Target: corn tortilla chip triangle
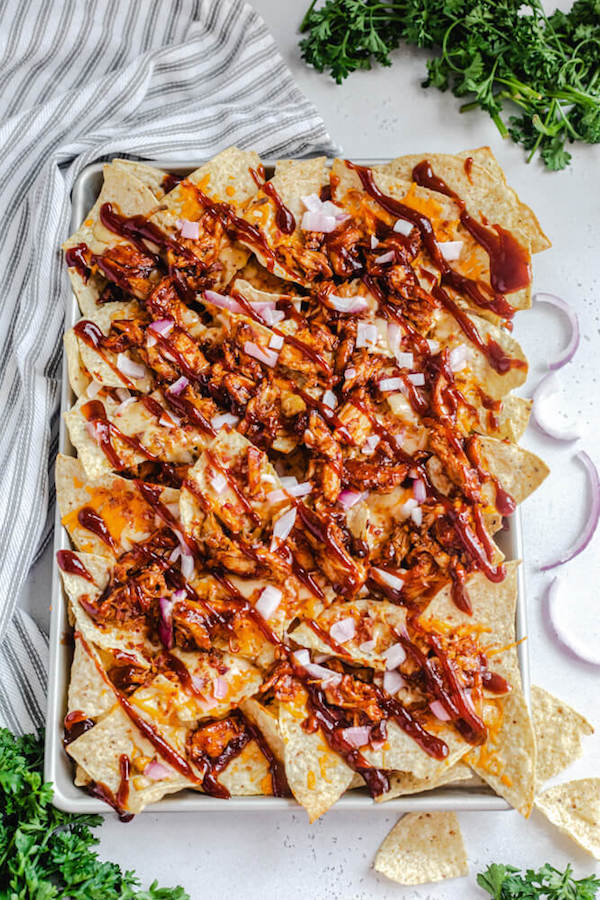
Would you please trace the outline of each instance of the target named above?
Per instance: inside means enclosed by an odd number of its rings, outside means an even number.
[[[531,698],[532,716],[537,746],[536,777],[537,783],[541,784],[558,774],[582,755],[582,740],[584,736],[592,734],[594,729],[585,717],[539,686],[533,685],[531,689]]]
[[[600,778],[587,778],[572,781],[549,788],[536,798],[535,805],[559,830],[567,835],[595,858],[600,860]]]
[[[422,813],[410,813],[402,817],[387,836],[378,850],[374,865],[375,870],[401,885],[412,885],[438,882],[468,874],[467,858],[458,820],[455,814],[450,812],[426,812]]]

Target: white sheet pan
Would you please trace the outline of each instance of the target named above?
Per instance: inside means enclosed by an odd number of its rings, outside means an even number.
[[[58,568],[55,561],[53,571],[50,634],[49,647],[50,651],[45,753],[45,779],[54,783],[54,805],[62,810],[78,813],[107,813],[106,805],[73,784],[73,766],[63,748],[63,722],[67,706],[67,694],[72,653],[72,636],[67,617],[67,609]],[[439,810],[510,810],[510,805],[486,786],[462,784],[455,787],[441,787],[430,791],[398,798],[380,805],[382,815],[392,812]],[[187,790],[163,799],[147,808],[151,812],[202,812],[223,811],[238,812],[298,810],[299,806],[294,799],[269,797],[233,797],[227,800],[210,797],[191,790]],[[87,167],[79,176],[72,191],[71,232],[76,230],[99,195],[102,183],[102,162]],[[504,529],[496,535],[497,542],[507,559],[523,559],[520,514],[518,510],[511,518],[506,520]],[[344,794],[333,807],[342,811],[373,809],[375,804],[364,788]],[[526,634],[526,611],[523,574],[519,568],[516,632],[519,642]],[[174,174],[185,175],[197,168],[204,160],[150,162]],[[72,290],[65,288],[65,330],[70,329],[81,316]],[[62,372],[61,413],[67,411],[76,400],[68,382],[65,357]],[[61,523],[57,508],[55,522],[54,552],[71,547],[68,535]],[[529,678],[527,642],[523,640],[518,647],[519,659],[525,692],[529,695]],[[59,451],[67,455],[76,456],[61,414]],[[274,163],[265,160],[264,166],[268,177],[272,175]],[[382,160],[356,160],[364,164],[373,164]]]

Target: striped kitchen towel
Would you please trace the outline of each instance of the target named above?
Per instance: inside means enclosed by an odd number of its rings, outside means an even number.
[[[0,4],[0,267],[3,279],[0,301],[0,713],[0,724],[25,731],[41,723],[44,703],[46,642],[30,618],[14,608],[31,564],[51,537],[53,497],[52,472],[56,444],[64,298],[69,287],[59,247],[69,233],[69,196],[74,179],[89,162],[125,154],[153,159],[209,157],[230,144],[253,149],[268,157],[336,151],[314,106],[298,90],[262,20],[251,7],[239,0],[11,0]]]

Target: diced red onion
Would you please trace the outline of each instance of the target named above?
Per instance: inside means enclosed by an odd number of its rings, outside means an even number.
[[[465,344],[461,344],[451,350],[449,354],[449,364],[453,372],[457,372],[463,370],[469,361],[471,356],[470,348]]]
[[[116,360],[117,367],[127,378],[138,379],[144,378],[147,373],[147,371],[145,366],[136,362],[123,353],[119,353]]]
[[[325,214],[320,211],[308,211],[304,213],[301,222],[301,229],[305,231],[313,231],[323,233],[330,233],[334,231],[338,224],[334,216]]]
[[[301,199],[306,209],[312,212],[316,212],[320,210],[322,205],[322,202],[318,194],[314,193],[309,195],[303,196]]]
[[[460,256],[463,245],[463,241],[449,241],[445,242],[438,242],[438,247],[443,257],[446,261],[450,261],[457,260]]]
[[[180,232],[182,237],[195,240],[199,239],[199,221],[191,221],[183,218],[179,223]]]
[[[412,512],[410,514],[412,520],[417,527],[422,526],[423,516],[422,510],[419,506],[410,511]]]
[[[181,572],[185,579],[188,580],[193,576],[195,567],[193,555],[182,545],[181,562]]]
[[[370,434],[366,439],[364,443],[362,448],[363,452],[367,455],[371,455],[375,450],[380,442],[380,436],[376,434]]]
[[[432,340],[428,339],[427,342],[430,353],[434,354],[439,352],[440,348],[440,343],[436,340]]]
[[[310,662],[310,654],[308,649],[302,648],[293,653],[292,655],[298,664],[303,667]]]
[[[272,503],[279,502],[288,498],[288,496],[299,497],[305,496],[312,492],[313,487],[310,482],[304,482],[304,483],[292,485],[286,488],[272,491],[267,494],[267,499]]]
[[[395,253],[394,250],[391,250],[375,258],[375,263],[381,265],[389,263],[393,261],[395,257]]]
[[[401,368],[411,368],[414,364],[414,358],[412,352],[401,352],[399,351],[396,355],[396,360],[398,364]]]
[[[294,526],[297,514],[296,508],[292,507],[276,519],[273,525],[273,538],[279,541],[283,541],[287,539]]]
[[[351,726],[341,730],[342,737],[353,749],[358,749],[367,745],[370,740],[370,726]]]
[[[577,540],[555,561],[541,567],[541,571],[547,571],[568,562],[583,551],[589,544],[596,530],[600,516],[600,480],[596,466],[585,451],[580,451],[575,455],[585,467],[588,476],[589,484],[590,507],[587,520]]]
[[[377,327],[372,323],[359,322],[357,328],[356,348],[373,346],[377,343],[378,335]]]
[[[103,386],[101,383],[92,379],[86,390],[86,394],[88,398],[92,399],[97,396],[97,395]]]
[[[259,302],[251,304],[252,308],[262,317],[267,326],[275,326],[286,318],[283,310],[278,310],[275,306],[274,302],[268,301],[270,302]]]
[[[556,575],[550,583],[547,589],[545,598],[551,623],[557,637],[567,650],[578,659],[591,665],[600,666],[600,654],[594,652],[581,643],[579,639],[569,632],[568,626],[565,626],[563,617],[559,611],[560,607],[559,597],[560,579]]]
[[[322,203],[321,209],[324,214],[334,216],[334,217],[338,223],[349,218],[349,215],[342,209],[335,204],[330,199],[325,201],[321,201]]]
[[[376,644],[375,638],[362,643],[359,647],[360,652],[366,654],[371,654],[375,650]]]
[[[434,700],[429,705],[430,709],[433,714],[438,720],[446,722],[451,720],[451,716],[447,712],[443,705],[439,700]]]
[[[282,598],[282,591],[271,585],[267,585],[262,591],[256,603],[255,608],[265,620],[269,620],[275,612],[279,606]]]
[[[376,235],[372,234],[370,238],[370,243],[371,249],[376,249],[379,244],[379,241]]]
[[[387,585],[398,591],[402,590],[404,583],[404,578],[396,574],[396,575],[377,567],[372,567],[371,571],[376,573],[381,581]]]
[[[238,302],[235,299],[228,295],[224,295],[211,290],[204,290],[204,299],[211,304],[234,313],[239,313],[243,312],[242,308]]]
[[[383,654],[382,654],[386,661],[386,670],[392,670],[398,668],[406,659],[406,652],[401,643],[394,643],[385,650]]]
[[[369,304],[366,298],[361,296],[347,297],[343,297],[333,294],[329,294],[327,298],[327,303],[334,309],[339,312],[348,313],[357,313],[365,311],[369,308]]]
[[[360,502],[368,496],[368,492],[359,492],[348,490],[343,490],[338,496],[338,500],[341,506],[346,510],[351,508],[355,505]]]
[[[298,485],[298,481],[296,477],[292,475],[288,476],[283,475],[279,477],[282,486],[287,489]]]
[[[412,512],[418,505],[416,499],[410,497],[397,507],[398,512],[401,516],[408,517]]]
[[[172,613],[174,602],[172,598],[159,598],[159,611],[158,634],[160,641],[167,651],[173,647],[174,641],[172,618]]]
[[[393,227],[394,232],[401,234],[405,236],[408,236],[412,230],[413,224],[407,220],[399,218],[395,223]]]
[[[563,441],[575,441],[581,436],[576,429],[563,429],[559,428],[545,416],[542,407],[543,401],[548,397],[558,392],[560,388],[558,377],[554,372],[548,372],[541,380],[535,389],[532,396],[533,401],[532,416],[536,425],[541,432],[546,436],[553,439]]]
[[[224,426],[228,426],[235,427],[239,421],[239,417],[229,413],[224,413],[214,416],[211,420],[211,425],[216,431],[220,430]]]
[[[355,636],[356,630],[356,623],[352,617],[347,617],[333,623],[329,631],[331,638],[338,643],[342,644],[350,640]]]
[[[415,500],[419,503],[424,502],[427,498],[427,491],[425,483],[421,478],[418,478],[413,481],[413,492]]]
[[[174,383],[167,388],[169,393],[175,396],[179,396],[183,391],[189,384],[189,380],[184,376],[180,376]]]
[[[400,673],[394,670],[384,672],[383,681],[383,687],[386,692],[391,695],[395,695],[399,690],[406,686],[406,680]]]
[[[181,555],[181,546],[176,546],[173,550],[169,556],[169,561],[173,563],[177,561],[177,560]]]
[[[116,389],[117,398],[122,402],[128,399],[132,396],[129,390],[123,387],[120,387]]]
[[[357,372],[356,368],[350,367],[345,370],[344,374],[345,380],[349,380],[353,378],[357,376]]]
[[[396,377],[391,377],[382,379],[377,383],[379,390],[383,392],[400,391],[404,386],[404,380],[398,376]]]
[[[558,358],[553,362],[549,364],[549,369],[556,370],[570,362],[578,348],[580,341],[580,334],[579,323],[577,315],[571,306],[561,298],[555,295],[547,293],[537,293],[533,298],[535,302],[543,302],[554,306],[565,314],[568,320],[571,331],[567,345]]]
[[[336,686],[341,682],[342,678],[340,674],[320,665],[313,663],[307,663],[304,667],[309,675],[326,685]]]
[[[174,771],[162,763],[152,759],[145,767],[142,774],[152,781],[160,781],[170,776]]]
[[[167,336],[173,328],[175,324],[174,320],[170,318],[166,318],[154,321],[148,326],[150,329],[163,336]]]
[[[281,350],[284,344],[284,336],[275,333],[270,337],[269,344],[269,348],[276,350]]]
[[[218,676],[215,680],[213,687],[213,695],[216,700],[220,700],[224,699],[227,695],[228,691],[228,684],[226,679],[222,676]]]
[[[215,492],[219,495],[223,493],[228,484],[226,476],[222,472],[217,472],[211,479],[211,486]]]
[[[337,402],[337,398],[335,394],[332,390],[326,390],[323,395],[323,403],[328,407],[332,409],[336,408]]]
[[[423,373],[411,373],[407,375],[408,380],[415,386],[425,386],[425,377]]]
[[[173,502],[171,503],[166,503],[164,504],[166,508],[171,514],[174,518],[179,516],[179,502]]]
[[[187,595],[185,590],[182,589],[176,590],[173,595],[173,600],[176,602],[181,602],[185,600]]]
[[[157,337],[149,332],[147,332],[146,335],[146,343],[147,347],[152,347],[156,345],[157,343]]]
[[[386,332],[387,330],[387,340],[389,348],[395,357],[399,352],[400,342],[402,335],[402,330],[397,322],[388,322]]]
[[[274,367],[277,362],[279,354],[272,350],[260,347],[257,343],[246,341],[243,348],[245,353],[270,367]]]

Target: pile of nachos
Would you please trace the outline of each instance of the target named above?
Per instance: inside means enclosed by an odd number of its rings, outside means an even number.
[[[66,264],[83,317],[64,335],[69,377],[76,401],[65,417],[76,456],[59,456],[56,473],[58,503],[73,549],[57,552],[75,644],[63,739],[78,783],[127,818],[168,794],[190,788],[225,800],[232,795],[293,796],[315,821],[347,790],[361,789],[380,801],[478,777],[527,816],[535,788],[535,739],[518,667],[515,627],[518,561],[505,560],[493,536],[548,473],[543,462],[517,444],[528,422],[531,402],[512,393],[527,379],[527,360],[512,333],[514,313],[530,305],[531,255],[550,245],[531,210],[518,200],[488,148],[453,155],[413,155],[369,168],[344,159],[282,160],[268,180],[257,153],[231,147],[183,178],[137,161],[116,159],[105,165],[102,192],[78,230],[64,245]]]

